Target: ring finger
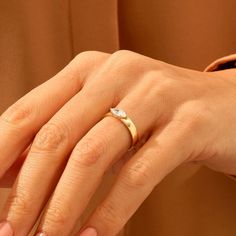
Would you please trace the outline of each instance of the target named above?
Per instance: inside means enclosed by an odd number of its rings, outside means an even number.
[[[38,231],[51,236],[60,234],[61,235],[70,235],[71,232],[77,220],[81,215],[95,191],[103,179],[104,174],[111,165],[126,153],[130,145],[130,135],[123,124],[118,120],[113,117],[106,117],[95,125],[78,143],[74,149],[53,195],[50,201],[40,224]],[[140,138],[150,129],[151,124],[150,120],[151,116],[141,116],[147,111],[145,106],[139,106],[138,110],[135,96],[129,96],[120,102],[116,107],[122,107],[128,114],[137,126]]]
[[[187,159],[191,152],[193,145],[189,141],[188,133],[184,130],[176,130],[167,128],[160,132],[155,132],[146,143],[122,168],[115,182],[107,196],[95,210],[82,228],[77,236],[95,236],[99,235],[108,236],[116,236],[130,218],[149,195],[153,189],[164,177]]]

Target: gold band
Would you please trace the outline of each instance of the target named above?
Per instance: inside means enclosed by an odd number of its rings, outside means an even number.
[[[132,139],[132,143],[131,147],[132,147],[137,143],[138,139],[138,134],[137,129],[134,123],[133,122],[126,114],[123,110],[115,108],[111,108],[109,112],[104,115],[104,117],[109,116],[111,116],[119,120],[127,127]]]

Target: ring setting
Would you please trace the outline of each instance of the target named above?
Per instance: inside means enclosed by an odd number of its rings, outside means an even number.
[[[138,134],[137,129],[134,123],[124,110],[123,110],[119,108],[110,108],[110,112],[106,113],[105,116],[110,116],[115,118],[121,121],[125,126],[128,130],[130,134],[132,139],[132,143],[130,149],[137,143],[138,139]]]
[[[113,115],[118,117],[119,118],[126,118],[127,116],[126,112],[121,109],[117,108],[110,108],[110,111]]]

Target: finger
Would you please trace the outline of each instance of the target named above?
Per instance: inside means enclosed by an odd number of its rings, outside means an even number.
[[[87,91],[91,94],[90,90],[82,91],[76,95],[45,125],[42,128],[36,136],[32,144],[30,151],[7,201],[7,203],[1,216],[2,220],[6,219],[11,223],[15,231],[15,235],[26,235],[32,227],[53,190],[62,172],[67,160],[68,156],[78,140],[84,136],[86,132],[100,120],[102,116],[111,105],[112,101],[111,96],[112,90],[108,89],[101,95],[98,88],[96,93],[88,96]],[[94,109],[94,104],[102,104],[96,109]],[[24,225],[22,225],[22,221],[25,221]]]
[[[54,193],[49,203],[37,232],[43,232],[47,235],[70,235],[71,232],[78,218],[83,212],[92,196],[101,182],[106,171],[113,163],[126,153],[130,145],[131,139],[126,127],[118,120],[112,117],[106,117],[94,126],[78,143],[74,149],[68,162],[65,170],[62,175]],[[128,114],[137,126],[139,131],[140,137],[148,130],[150,126],[149,117],[145,118],[139,115],[143,113],[144,106],[137,111],[137,102],[130,102],[130,98],[122,101],[118,106],[126,110]]]
[[[115,163],[111,166],[112,172],[115,176],[118,175],[118,174],[122,168],[128,161],[136,153],[146,142],[149,138],[150,134],[148,133],[147,133],[141,138],[143,139],[139,139],[139,142],[134,146],[130,149],[129,148],[128,152],[124,154],[120,160],[119,158],[117,162],[116,160]]]
[[[190,137],[184,131],[178,132],[172,129],[166,129],[158,135],[154,134],[150,139],[127,163],[120,172],[116,181],[107,197],[104,200],[97,208],[81,230],[79,236],[94,236],[99,235],[110,236],[117,235],[118,233],[129,219],[148,196],[156,185],[169,173],[186,160],[191,153],[192,144],[188,141]]]
[[[15,230],[15,235],[24,235],[28,233],[41,211],[55,185],[56,182],[59,177],[65,163],[67,155],[66,152],[70,152],[73,146],[73,140],[82,136],[97,119],[96,112],[100,112],[102,110],[94,109],[93,105],[98,103],[107,104],[101,100],[108,100],[99,94],[85,95],[82,89],[81,91],[74,96],[57,114],[51,118],[49,122],[45,124],[35,138],[28,156],[14,185],[0,218],[11,222]],[[22,222],[25,218],[25,223],[23,226]],[[104,109],[102,105],[100,109]]]
[[[53,115],[57,111],[72,97],[81,90],[86,76],[89,77],[88,65],[93,65],[97,61],[101,61],[109,55],[97,53],[92,59],[91,57],[91,53],[88,59],[88,54],[82,54],[77,57],[64,69],[51,79],[33,90],[19,100],[0,116],[0,133],[1,131],[0,146],[1,153],[0,160],[0,178],[4,174],[7,169],[11,166],[16,159],[26,148],[30,143],[37,132]]]

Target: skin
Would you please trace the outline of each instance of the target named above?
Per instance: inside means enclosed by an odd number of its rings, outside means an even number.
[[[13,187],[0,219],[10,223],[14,231],[14,236],[27,236],[42,210],[47,205],[37,231],[44,232],[50,236],[58,235],[67,236],[72,232],[77,220],[81,216],[108,169],[114,168],[117,178],[109,193],[93,213],[78,234],[88,227],[93,227],[99,236],[111,236],[116,235],[161,180],[178,166],[190,162],[198,162],[222,173],[236,174],[236,92],[235,69],[213,72],[201,72],[178,67],[129,51],[122,50],[111,54],[99,52],[82,52],[70,64],[54,77],[40,86],[34,89],[14,104],[1,115],[0,124],[1,135],[0,144],[0,173],[2,186],[11,185],[16,175]],[[112,107],[122,108],[135,123],[139,134],[139,141],[133,150],[129,151],[131,139],[126,127],[118,120],[112,117],[102,117]],[[23,162],[23,165],[18,175],[17,171]]]

